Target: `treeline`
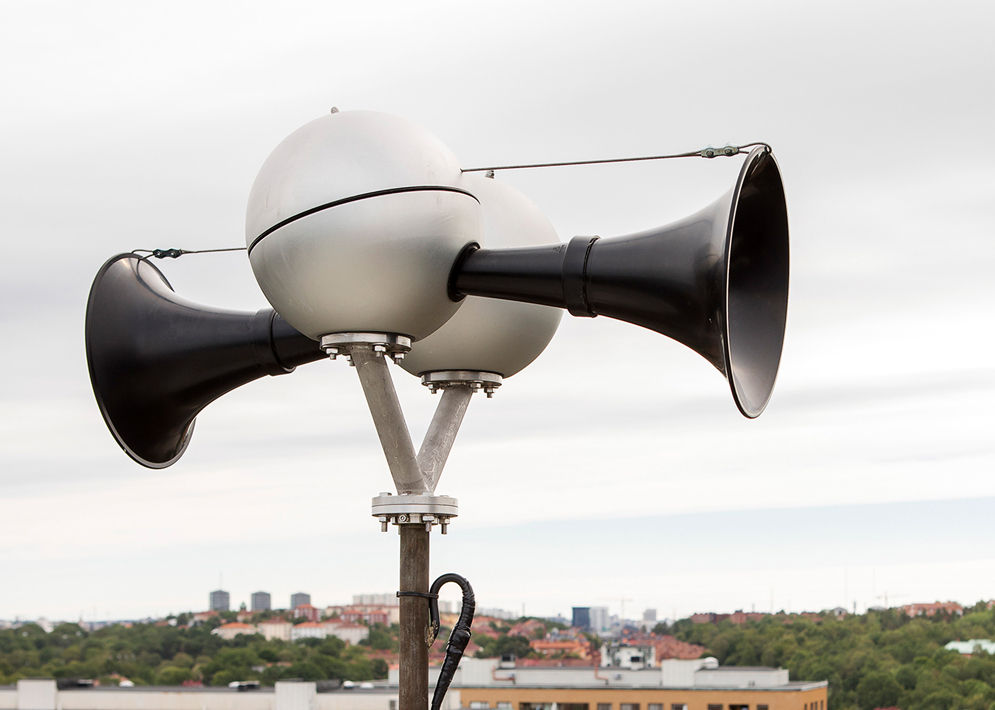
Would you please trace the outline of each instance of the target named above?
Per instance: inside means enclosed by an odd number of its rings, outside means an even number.
[[[771,617],[737,626],[725,621],[718,624],[694,624],[685,619],[671,627],[658,629],[685,641],[701,644],[724,665],[758,665],[788,668],[792,680],[829,680],[829,710],[896,708],[903,710],[995,710],[995,656],[983,654],[966,657],[942,647],[952,640],[995,639],[995,611],[980,603],[960,617],[943,615],[910,618],[896,609],[848,616],[839,621],[827,613],[819,622],[793,617]]]
[[[385,659],[369,657],[369,649],[396,650],[396,628],[374,627],[364,645],[348,646],[338,638],[306,639],[292,643],[275,640],[267,641],[260,635],[240,636],[230,642],[209,633],[221,623],[219,619],[192,628],[136,624],[129,628],[115,624],[89,633],[75,624],[61,624],[48,634],[35,623],[0,631],[0,685],[13,683],[23,677],[41,677],[98,679],[103,684],[116,684],[124,677],[139,685],[179,685],[186,681],[225,686],[232,681],[257,680],[268,686],[285,677],[312,680],[334,679],[360,681],[386,678],[388,668]]]
[[[724,665],[758,665],[789,668],[791,680],[829,680],[829,710],[871,710],[896,707],[902,710],[995,710],[995,657],[981,653],[969,658],[942,648],[949,640],[995,639],[995,612],[980,604],[959,617],[939,616],[911,619],[894,609],[837,619],[827,614],[818,621],[797,617],[774,616],[744,624],[694,624],[685,619],[670,627],[660,626],[655,630],[704,647]],[[33,623],[0,632],[0,684],[10,684],[23,677],[92,678],[110,685],[125,677],[140,685],[174,685],[189,681],[218,686],[237,680],[258,680],[267,685],[284,678],[362,680],[385,678],[388,664],[371,650],[397,651],[396,627],[373,626],[365,645],[349,646],[335,637],[294,642],[266,641],[260,636],[240,636],[229,643],[210,633],[221,621],[215,620],[192,628],[137,624],[131,627],[113,626],[88,633],[75,624],[62,624],[47,634]],[[479,656],[513,652],[520,657],[529,654],[527,638],[507,636],[503,626],[495,639],[476,633],[472,639],[483,647]]]

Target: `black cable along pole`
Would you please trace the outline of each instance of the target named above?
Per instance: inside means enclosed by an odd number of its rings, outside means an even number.
[[[441,710],[443,701],[471,637],[471,628],[475,610],[475,597],[472,587],[467,579],[457,574],[449,573],[441,576],[434,581],[430,589],[429,600],[431,627],[431,642],[437,637],[441,625],[438,604],[438,593],[443,585],[450,582],[458,584],[462,591],[462,600],[460,616],[452,630],[446,648],[446,655],[436,685],[430,710]]]

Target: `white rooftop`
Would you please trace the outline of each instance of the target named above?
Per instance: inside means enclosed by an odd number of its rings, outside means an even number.
[[[972,639],[967,641],[952,641],[945,645],[946,650],[956,651],[964,655],[969,655],[973,654],[976,647],[980,647],[982,651],[991,654],[995,654],[995,641],[984,639]]]

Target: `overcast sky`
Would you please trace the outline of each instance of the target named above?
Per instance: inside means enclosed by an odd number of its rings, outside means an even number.
[[[185,458],[163,472],[141,469],[121,452],[102,424],[87,378],[82,329],[88,285],[107,257],[136,248],[240,246],[248,190],[266,156],[287,134],[333,107],[388,111],[420,124],[447,143],[465,166],[663,153],[763,140],[774,147],[786,184],[792,244],[791,300],[782,368],[770,407],[758,421],[741,418],[720,375],[699,356],[664,337],[607,319],[565,319],[548,351],[489,400],[475,397],[438,491],[459,497],[461,514],[446,537],[433,535],[433,575],[456,570],[472,580],[479,604],[549,615],[588,605],[683,616],[698,611],[805,609],[953,599],[968,603],[995,597],[995,315],[995,168],[990,142],[995,115],[993,3],[765,3],[171,2],[6,3],[0,34],[0,221],[4,254],[0,262],[0,579],[0,618],[126,618],[204,608],[222,573],[235,605],[259,589],[271,591],[278,606],[302,589],[321,605],[396,589],[397,535],[383,534],[369,514],[370,497],[392,485],[355,373],[343,363],[320,362],[244,387],[205,409]],[[564,241],[577,234],[620,235],[666,223],[707,205],[733,185],[742,158],[498,173],[543,208]],[[200,302],[249,311],[266,306],[243,253],[186,257],[160,265],[179,294]],[[419,441],[437,401],[404,371],[393,369],[414,437]]]

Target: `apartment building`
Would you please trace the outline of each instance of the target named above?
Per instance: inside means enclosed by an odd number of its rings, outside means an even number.
[[[212,611],[229,611],[230,607],[230,597],[229,592],[222,590],[216,590],[209,593],[209,609]]]
[[[552,660],[530,665],[494,659],[463,658],[452,687],[460,690],[463,707],[473,710],[826,710],[828,681],[790,681],[786,669],[750,667],[720,667],[715,659],[663,660],[659,668],[631,670],[561,664]],[[439,668],[430,669],[430,685],[438,677]],[[389,684],[397,683],[396,670],[392,669]]]
[[[251,611],[255,612],[271,610],[271,597],[270,593],[259,591],[251,594]]]

